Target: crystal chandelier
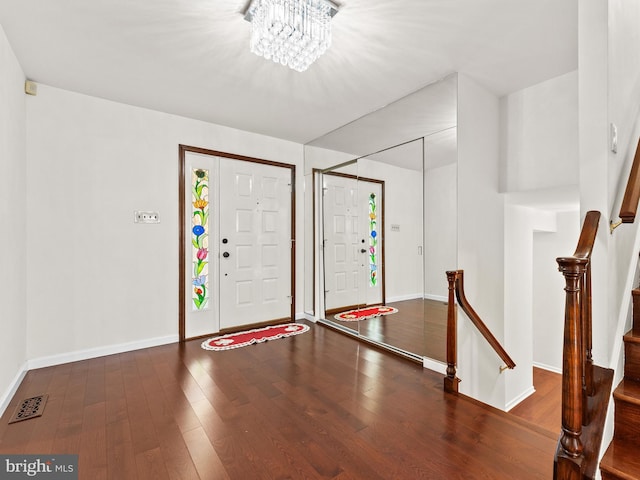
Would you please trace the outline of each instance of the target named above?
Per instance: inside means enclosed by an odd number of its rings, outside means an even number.
[[[245,19],[251,22],[252,28],[250,48],[253,53],[301,72],[305,70],[328,49],[331,43],[331,19],[337,12],[337,6],[327,0],[252,0],[245,15]]]

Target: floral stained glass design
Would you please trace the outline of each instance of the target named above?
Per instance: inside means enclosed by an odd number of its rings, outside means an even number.
[[[193,289],[192,294],[193,310],[203,310],[209,301],[208,260],[209,253],[208,246],[209,220],[209,171],[204,169],[192,169],[192,201],[193,209],[191,230],[192,238],[193,281],[192,282]]]
[[[370,271],[370,279],[369,284],[374,288],[377,284],[377,250],[378,240],[376,202],[376,197],[375,193],[371,193],[369,197],[369,249]]]

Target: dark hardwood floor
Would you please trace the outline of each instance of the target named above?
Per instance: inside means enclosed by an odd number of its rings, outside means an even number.
[[[536,391],[534,393],[512,409],[511,408],[510,413],[535,424],[549,431],[559,435],[561,427],[562,376],[561,374],[556,373],[534,367],[533,370],[533,383]]]
[[[356,322],[337,321],[332,315],[330,320],[345,327],[355,330],[361,335],[373,340],[391,345],[402,350],[446,363],[446,338],[447,306],[446,302],[424,299],[413,299],[397,302],[387,303],[387,305],[397,308],[398,312],[391,315],[386,315]]]
[[[370,347],[327,328],[312,325],[310,333],[229,351],[213,352],[202,350],[198,341],[163,346],[30,371],[0,422],[0,452],[26,454],[79,453],[81,479],[317,479],[550,479],[557,437],[516,417],[464,398],[442,392],[443,377],[406,360]],[[46,392],[50,396],[42,417],[7,425],[18,400]]]

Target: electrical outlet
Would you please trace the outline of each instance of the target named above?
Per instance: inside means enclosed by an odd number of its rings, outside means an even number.
[[[134,223],[156,224],[160,223],[159,214],[158,212],[144,211],[134,211]]]

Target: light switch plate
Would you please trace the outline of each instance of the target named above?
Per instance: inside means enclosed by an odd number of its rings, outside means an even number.
[[[155,224],[160,223],[159,214],[158,212],[144,211],[134,211],[134,223]]]

